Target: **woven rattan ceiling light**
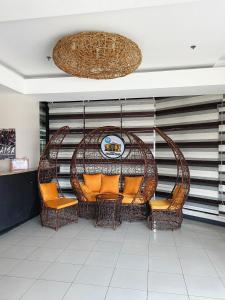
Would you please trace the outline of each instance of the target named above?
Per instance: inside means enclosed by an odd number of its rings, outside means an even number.
[[[118,34],[103,32],[82,32],[77,34],[66,36],[59,40],[53,50],[53,59],[56,65],[65,72],[78,77],[97,79],[110,79],[125,76],[133,72],[140,65],[142,58],[141,51],[135,42]]]

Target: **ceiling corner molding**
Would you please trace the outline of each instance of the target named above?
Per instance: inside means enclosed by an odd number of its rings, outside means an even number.
[[[23,77],[15,72],[4,66],[0,64],[0,84],[18,92],[23,93],[25,92],[25,82]]]

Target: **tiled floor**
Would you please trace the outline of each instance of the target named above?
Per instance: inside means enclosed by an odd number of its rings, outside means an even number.
[[[34,219],[0,237],[0,300],[100,300],[214,300],[225,299],[225,228],[192,221],[185,220],[180,231],[161,231],[153,232],[149,230],[144,222],[130,223],[124,223],[115,232],[111,229],[95,228],[90,220],[80,219],[78,224],[69,225],[62,228],[57,232],[40,226],[39,219]]]

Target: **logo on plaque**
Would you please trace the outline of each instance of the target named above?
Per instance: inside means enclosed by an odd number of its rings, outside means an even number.
[[[108,158],[118,158],[122,156],[125,150],[125,146],[124,142],[122,138],[116,135],[108,135],[103,138],[101,144],[101,151],[104,156]]]

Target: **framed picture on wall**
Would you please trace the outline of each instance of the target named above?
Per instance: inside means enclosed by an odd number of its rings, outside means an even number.
[[[15,129],[0,129],[0,160],[5,159],[14,159],[16,156],[16,134]]]

